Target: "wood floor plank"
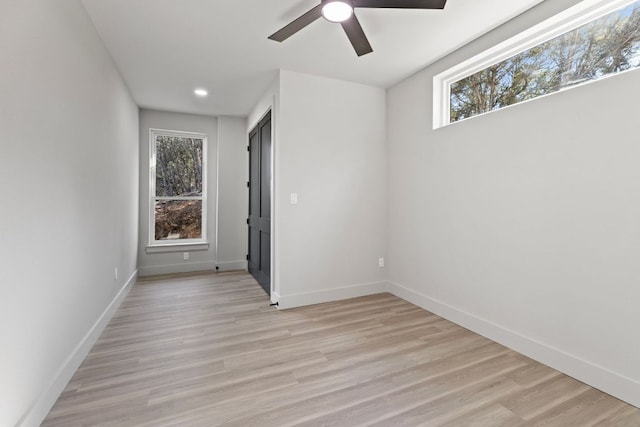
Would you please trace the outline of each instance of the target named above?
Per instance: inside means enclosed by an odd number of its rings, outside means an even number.
[[[537,417],[532,419],[525,424],[526,427],[575,427],[592,426],[602,420],[606,419],[612,414],[624,409],[625,404],[593,388],[589,388],[583,393],[574,398],[555,406]]]
[[[440,427],[458,427],[462,426],[469,427],[521,427],[523,420],[504,407],[498,404],[491,404],[491,405],[474,410],[447,422],[437,424]],[[425,421],[425,423],[416,424],[422,426],[433,425]]]
[[[472,388],[478,384],[492,380],[516,369],[522,366],[522,362],[507,355],[496,357],[433,379],[416,383],[407,387],[391,387],[382,394],[376,395],[363,396],[363,402],[338,411],[334,410],[324,416],[314,418],[306,422],[294,424],[298,426],[312,427],[319,425],[345,425],[348,420],[357,420],[361,423],[368,424],[381,421],[391,414],[398,414],[445,397],[459,391]]]
[[[179,426],[391,426],[557,426],[640,427],[640,410],[391,295],[380,294],[282,311],[270,306],[268,297],[246,272],[204,273],[169,275],[139,279],[46,418],[42,426],[127,426],[144,427]]]
[[[461,413],[463,409],[469,411],[483,407],[502,396],[516,392],[522,387],[503,375],[487,378],[477,383],[429,401],[421,399],[413,406],[399,411],[395,408],[386,414],[378,421],[370,425],[377,427],[389,426],[400,427],[413,427],[417,425],[438,426],[454,418]]]
[[[590,387],[568,376],[561,375],[526,389],[504,400],[501,404],[508,409],[525,420],[528,420],[585,392]]]

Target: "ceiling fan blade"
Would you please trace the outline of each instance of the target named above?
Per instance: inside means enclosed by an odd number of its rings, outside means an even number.
[[[369,53],[374,52],[357,18],[354,13],[348,20],[341,23],[342,26],[358,56],[362,56]]]
[[[280,42],[285,40],[321,17],[322,17],[322,4],[320,4],[299,17],[287,25],[268,37],[269,39]]]
[[[444,9],[447,0],[353,0],[353,6],[363,8],[397,8],[401,9],[405,8],[412,9]]]

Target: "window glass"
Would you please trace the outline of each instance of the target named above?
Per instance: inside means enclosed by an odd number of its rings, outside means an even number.
[[[449,122],[450,123],[568,88],[585,82],[594,80],[631,69],[640,67],[640,0],[557,37],[538,45],[450,84]]]
[[[199,239],[202,239],[202,200],[156,200],[155,205],[155,240]]]
[[[156,196],[202,196],[203,139],[158,135],[156,139]]]

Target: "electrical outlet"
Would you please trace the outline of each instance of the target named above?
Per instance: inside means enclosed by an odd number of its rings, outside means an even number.
[[[385,264],[385,261],[383,257],[382,257],[378,259],[379,266],[380,268],[384,268]]]
[[[189,260],[189,252],[184,252],[183,255],[183,259],[186,260],[184,261]]]
[[[114,272],[114,280],[118,280],[118,269],[119,268],[115,267]]]

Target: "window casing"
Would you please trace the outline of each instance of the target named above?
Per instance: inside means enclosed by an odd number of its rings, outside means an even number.
[[[640,67],[640,27],[631,24],[628,28],[635,28],[639,31],[633,35],[632,52],[626,51],[627,58],[631,57],[633,63],[625,68],[609,73],[595,72],[588,78],[567,79],[552,90],[543,90],[543,85],[536,85],[528,80],[527,92],[522,92],[516,96],[509,94],[503,99],[492,98],[484,105],[467,114],[458,115],[459,110],[455,110],[456,96],[473,85],[475,90],[484,90],[483,83],[492,79],[482,73],[498,72],[503,65],[512,67],[511,71],[503,74],[504,87],[511,89],[515,86],[513,78],[514,74],[525,69],[532,64],[527,62],[527,56],[532,57],[537,50],[542,50],[554,43],[560,43],[569,38],[572,32],[577,35],[589,30],[589,25],[595,21],[602,22],[616,14],[629,13],[634,20],[640,19],[640,0],[585,0],[577,5],[470,59],[434,77],[434,94],[433,125],[434,129],[451,124],[456,121],[483,114],[563,90],[581,85],[631,69]],[[550,68],[545,68],[545,60],[540,60],[541,69],[530,68],[528,77],[553,72]],[[452,102],[452,85],[468,84],[466,88],[454,87],[454,98]],[[501,94],[493,86],[487,95]],[[498,76],[491,81],[500,81]],[[582,48],[576,44],[575,49]],[[548,57],[546,64],[550,65]]]
[[[150,190],[149,207],[149,246],[165,246],[206,243],[207,229],[206,225],[207,211],[207,134],[150,129],[150,162],[149,185]]]

